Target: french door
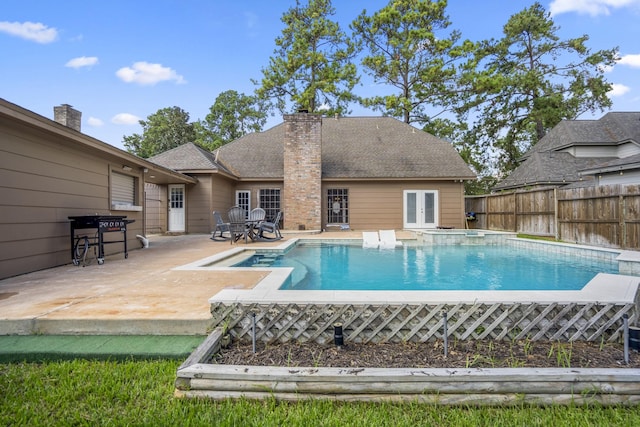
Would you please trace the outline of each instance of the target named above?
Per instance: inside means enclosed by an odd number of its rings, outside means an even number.
[[[436,228],[439,220],[438,215],[438,192],[435,190],[405,190],[403,199],[404,207],[404,228]]]

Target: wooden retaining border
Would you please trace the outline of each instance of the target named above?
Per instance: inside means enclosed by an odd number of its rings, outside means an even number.
[[[310,400],[413,402],[450,405],[576,404],[637,405],[640,401],[640,369],[506,368],[476,369],[372,368],[278,367],[207,364],[213,354],[219,350],[223,331],[218,327],[178,369],[174,395],[183,398],[205,398],[216,400],[244,398],[249,399],[262,399],[273,398],[286,401]]]

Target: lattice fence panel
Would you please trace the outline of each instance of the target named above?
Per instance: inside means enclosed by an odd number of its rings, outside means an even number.
[[[447,317],[448,337],[463,340],[489,339],[494,340],[521,339],[561,341],[602,341],[613,342],[621,340],[623,331],[623,315],[628,314],[630,325],[637,321],[636,304],[562,303],[540,304],[536,303],[452,304],[364,304],[238,303],[231,304],[215,303],[211,306],[214,327],[222,327],[230,332],[238,341],[252,341],[254,322],[256,326],[256,339],[261,342],[274,343],[290,341],[328,343],[333,340],[334,324],[342,323],[345,342],[421,342],[444,339],[444,313]]]

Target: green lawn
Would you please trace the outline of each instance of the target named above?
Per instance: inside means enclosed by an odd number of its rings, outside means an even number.
[[[186,425],[193,426],[367,426],[493,426],[640,426],[640,407],[565,406],[492,408],[446,407],[423,404],[376,404],[309,401],[301,403],[282,403],[272,400],[255,402],[246,400],[217,402],[205,400],[178,399],[173,397],[175,374],[180,362],[176,360],[132,361],[121,362],[75,360],[57,362],[0,364],[0,425],[15,426],[87,425],[168,426]]]

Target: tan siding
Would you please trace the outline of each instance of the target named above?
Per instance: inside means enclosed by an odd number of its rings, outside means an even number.
[[[155,184],[147,183],[145,185],[145,208],[146,234],[161,234],[167,232],[167,187]]]
[[[350,229],[357,230],[403,229],[403,190],[438,190],[439,212],[439,225],[460,228],[464,228],[464,212],[463,183],[432,181],[398,181],[396,182],[324,182],[323,189],[323,226],[326,226],[326,193],[328,188],[347,188],[349,192],[349,209]]]
[[[141,233],[143,224],[140,212],[114,211],[109,210],[109,169],[120,170],[122,165],[89,154],[82,149],[51,135],[26,127],[17,128],[13,122],[3,117],[0,121],[0,235],[0,279],[44,268],[70,263],[70,230],[68,216],[75,215],[105,214],[124,215],[137,222],[129,226],[128,239],[129,248],[139,248],[135,236]],[[123,250],[122,245],[108,245],[104,247],[108,255]],[[104,238],[111,240],[116,238],[115,233],[107,233]]]
[[[187,186],[187,232],[195,234],[200,233],[208,233],[212,231],[211,224],[211,219],[212,215],[211,208],[211,175],[195,175],[198,180],[197,186]]]
[[[211,212],[216,211],[220,212],[225,221],[227,218],[227,213],[234,204],[235,202],[235,187],[236,183],[228,178],[218,175],[214,175],[211,188],[211,206],[210,208]],[[215,227],[212,216],[211,214],[210,223],[210,229],[214,231]]]

